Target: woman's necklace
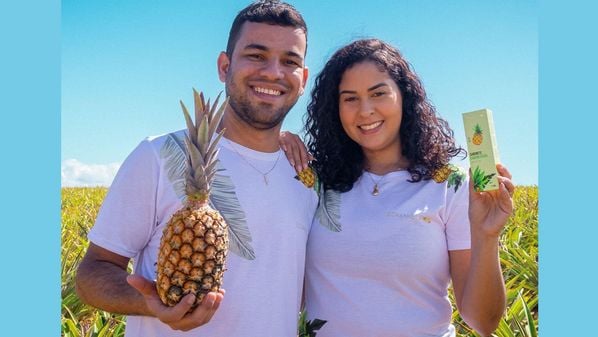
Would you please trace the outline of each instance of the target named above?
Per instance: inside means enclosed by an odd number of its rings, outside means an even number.
[[[378,184],[383,180],[385,176],[380,177],[378,180],[375,180],[371,174],[370,172],[366,171],[367,174],[370,178],[374,184],[373,190],[371,192],[372,195],[375,196],[379,195],[379,188]]]
[[[226,139],[227,141],[230,145],[235,153],[240,157],[252,168],[260,174],[262,175],[265,184],[268,185],[268,181],[267,176],[269,173],[273,171],[277,164],[280,157],[282,151],[278,150],[278,155],[273,165],[270,169],[265,172],[263,172],[256,167],[246,158],[239,152],[237,150],[234,145],[230,140]]]
[[[376,196],[380,194],[380,188],[379,186],[387,175],[389,173],[396,171],[400,171],[405,170],[402,168],[398,168],[396,169],[388,172],[376,180],[370,172],[366,170],[365,172],[372,181],[374,184],[371,194],[374,196]]]

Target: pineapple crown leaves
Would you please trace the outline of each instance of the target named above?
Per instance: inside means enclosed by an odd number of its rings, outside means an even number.
[[[229,231],[229,251],[245,259],[252,260],[256,258],[255,253],[251,244],[252,240],[251,234],[246,223],[246,216],[239,202],[235,192],[235,186],[230,177],[223,174],[226,170],[217,161],[216,169],[216,173],[210,187],[211,187],[209,198],[211,206],[219,211],[226,220]],[[165,168],[168,178],[171,183],[176,194],[183,203],[189,197],[186,192],[186,180],[185,175],[188,170],[187,161],[188,156],[186,147],[183,140],[186,135],[178,135],[171,132],[167,137],[160,151],[161,156],[165,162]]]
[[[482,130],[479,124],[476,124],[474,128],[474,132],[478,134],[481,134],[482,132]]]
[[[210,185],[216,172],[217,158],[218,149],[217,145],[225,130],[218,132],[216,138],[214,135],[221,120],[226,106],[228,102],[228,97],[217,110],[220,93],[212,106],[209,100],[206,104],[203,94],[193,89],[194,99],[194,110],[195,124],[193,121],[188,110],[182,101],[180,101],[187,127],[187,133],[185,139],[188,154],[187,158],[186,189],[186,193],[191,200],[206,200],[210,192]]]

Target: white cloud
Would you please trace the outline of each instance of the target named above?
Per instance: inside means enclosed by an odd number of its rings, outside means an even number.
[[[62,162],[61,169],[61,182],[63,187],[84,187],[107,186],[109,187],[120,166],[120,163],[100,164],[89,164],[83,163],[75,159],[67,159]]]

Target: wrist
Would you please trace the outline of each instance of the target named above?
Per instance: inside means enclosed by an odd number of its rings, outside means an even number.
[[[472,249],[481,248],[492,248],[498,250],[499,243],[500,233],[489,233],[485,231],[477,230],[471,230],[471,243]]]
[[[502,227],[498,229],[489,229],[481,223],[470,223],[472,240],[474,237],[483,240],[494,240],[498,241],[500,237],[502,231]]]

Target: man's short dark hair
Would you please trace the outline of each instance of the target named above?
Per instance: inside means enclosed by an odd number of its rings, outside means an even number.
[[[240,32],[242,27],[245,22],[263,23],[286,27],[293,27],[302,29],[305,34],[307,40],[307,28],[304,20],[300,13],[291,5],[277,0],[264,0],[254,2],[239,12],[235,18],[231,27],[227,44],[226,53],[231,58],[236,42],[238,41]]]

